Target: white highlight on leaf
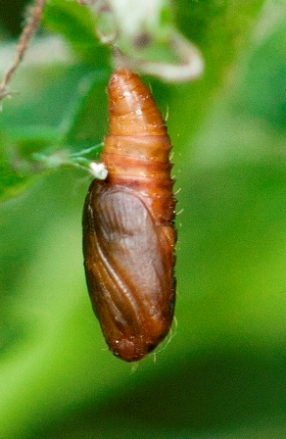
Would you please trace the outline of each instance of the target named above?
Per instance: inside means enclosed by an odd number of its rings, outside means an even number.
[[[145,0],[141,1],[127,0],[109,0],[115,19],[119,27],[124,30],[126,36],[134,37],[138,31],[145,29],[156,29],[160,24],[160,17],[162,8],[166,4],[166,0]]]

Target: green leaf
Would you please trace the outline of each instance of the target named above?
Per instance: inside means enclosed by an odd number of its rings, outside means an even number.
[[[19,175],[18,173],[13,171],[7,162],[2,158],[0,158],[0,171],[1,175],[0,186],[0,202],[6,199],[12,198],[17,195],[27,187],[28,182],[28,178],[24,176]]]
[[[54,0],[47,2],[44,13],[43,23],[46,28],[61,35],[67,40],[74,51],[81,60],[91,65],[101,66],[107,63],[108,50],[103,46],[99,44],[99,40],[96,36],[96,23],[95,18],[91,11],[86,7],[74,2],[64,2],[60,0]]]
[[[19,80],[14,82],[13,87],[22,92],[14,95],[12,99],[4,103],[4,107],[0,117],[0,123],[2,131],[2,157],[1,161],[2,171],[0,175],[1,187],[0,200],[4,200],[19,194],[34,182],[34,176],[43,171],[65,165],[78,167],[78,160],[73,159],[71,154],[101,143],[105,132],[105,122],[102,109],[105,99],[105,92],[103,84],[107,82],[107,69],[95,68],[91,73],[90,68],[82,66],[73,66],[67,62],[62,65],[49,64],[23,69]],[[94,153],[91,159],[97,157]]]

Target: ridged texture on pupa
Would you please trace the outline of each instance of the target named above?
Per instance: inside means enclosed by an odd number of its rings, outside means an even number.
[[[116,70],[111,77],[108,88],[110,132],[105,139],[101,160],[108,168],[108,176],[105,181],[94,180],[89,189],[84,208],[83,221],[83,247],[86,276],[90,297],[108,346],[115,355],[127,361],[138,361],[154,349],[167,335],[173,319],[175,299],[175,280],[174,273],[176,232],[174,228],[175,200],[172,192],[174,181],[170,175],[172,166],[169,160],[171,145],[162,116],[149,90],[137,75],[127,69]]]

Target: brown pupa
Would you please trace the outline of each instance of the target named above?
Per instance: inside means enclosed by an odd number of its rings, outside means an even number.
[[[117,356],[126,361],[136,361],[142,359],[162,341],[169,331],[173,319],[175,299],[175,279],[174,275],[176,232],[174,227],[175,201],[172,190],[174,182],[170,175],[172,165],[169,160],[171,146],[164,121],[149,90],[137,75],[128,69],[119,69],[111,77],[108,88],[109,110],[109,133],[105,139],[101,160],[107,166],[108,176],[104,181],[95,180],[91,183],[85,203],[83,215],[83,247],[85,271],[88,288],[94,310],[99,320],[106,341],[111,351]]]

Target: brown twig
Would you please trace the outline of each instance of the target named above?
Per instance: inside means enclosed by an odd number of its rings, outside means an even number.
[[[28,45],[36,30],[41,19],[46,0],[35,0],[34,6],[33,6],[29,16],[26,24],[20,36],[16,52],[13,61],[11,65],[6,71],[3,76],[2,80],[0,84],[0,101],[11,94],[7,91],[7,87],[17,69],[23,58]]]

